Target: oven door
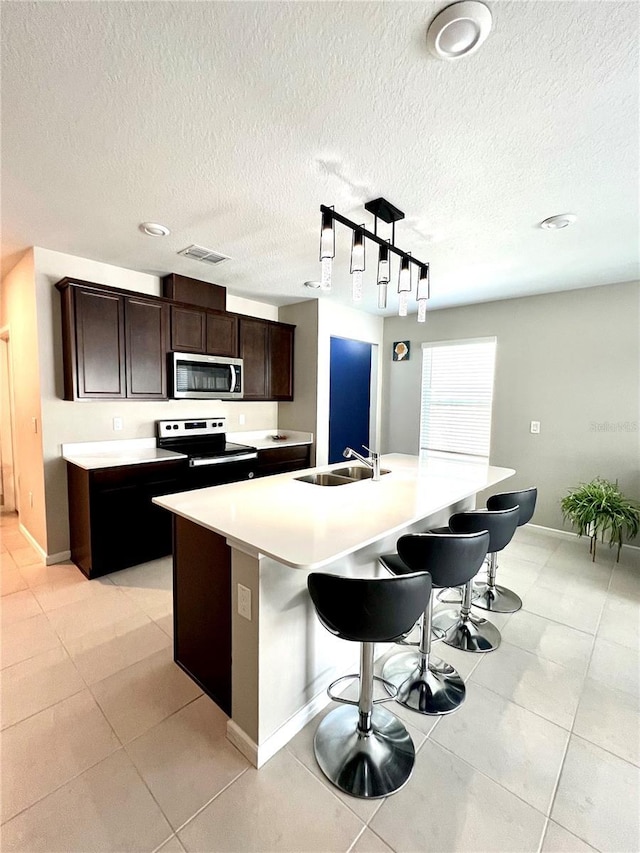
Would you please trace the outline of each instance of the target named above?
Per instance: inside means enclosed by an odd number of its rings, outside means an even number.
[[[241,399],[243,395],[243,364],[242,359],[174,352],[170,354],[171,368],[171,397],[178,399]]]
[[[236,460],[225,459],[222,461],[218,458],[209,460],[205,459],[191,459],[186,476],[186,489],[195,489],[245,480],[252,479],[256,476],[257,454],[251,458]]]

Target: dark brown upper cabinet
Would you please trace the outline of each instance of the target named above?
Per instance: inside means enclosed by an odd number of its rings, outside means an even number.
[[[167,399],[167,352],[172,351],[244,358],[244,400],[293,400],[293,376],[294,326],[173,301],[165,297],[157,297],[65,277],[56,284],[62,299],[64,400],[121,399],[158,400]]]
[[[207,311],[186,306],[173,306],[171,308],[171,350],[179,352],[188,352],[236,357],[238,353],[238,320],[236,315],[217,311]]]
[[[180,352],[204,353],[206,348],[206,311],[195,308],[189,308],[181,306],[171,306],[171,349]]]
[[[142,399],[167,399],[167,389],[166,353],[168,346],[168,306],[155,300],[132,296],[125,298],[125,321],[126,343],[125,352],[127,397]]]
[[[133,398],[138,399],[167,399],[166,363],[168,318],[168,305],[151,297],[105,289],[89,282],[64,279],[55,286],[61,291],[62,303],[64,381],[64,398],[68,400]]]
[[[255,318],[240,317],[240,355],[244,361],[244,400],[279,400],[284,401],[293,399],[293,348],[294,326]]]

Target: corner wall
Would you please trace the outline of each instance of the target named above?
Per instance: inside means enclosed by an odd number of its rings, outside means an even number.
[[[508,483],[510,489],[538,486],[539,496],[533,523],[558,529],[564,528],[559,502],[569,488],[598,475],[616,481],[627,496],[640,501],[640,282],[633,282],[506,300],[428,312],[426,325],[417,325],[415,317],[386,319],[384,333],[384,365],[383,434],[385,452],[417,453],[419,438],[422,342],[497,336],[497,348],[491,447],[491,464],[514,468],[517,473]],[[411,340],[410,362],[391,362],[393,341]],[[540,435],[529,433],[530,420],[541,421]]]

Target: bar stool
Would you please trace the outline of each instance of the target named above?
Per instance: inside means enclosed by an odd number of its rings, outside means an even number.
[[[311,573],[308,577],[308,589],[319,620],[331,633],[343,639],[360,643],[360,673],[354,676],[345,676],[331,683],[327,691],[330,697],[344,706],[333,710],[319,724],[314,740],[314,751],[321,770],[336,787],[353,796],[363,798],[380,798],[397,791],[410,777],[415,761],[415,748],[409,732],[398,718],[385,708],[378,707],[379,703],[395,698],[395,688],[390,698],[373,700],[373,668],[374,646],[375,642],[393,642],[410,630],[426,607],[431,593],[431,577],[426,571],[394,577],[370,579],[347,578],[323,573]],[[350,678],[357,678],[359,682],[359,697],[357,702],[337,697],[331,692],[337,683]]]
[[[454,609],[436,610],[433,617],[433,624],[435,628],[445,631],[443,643],[467,652],[482,653],[493,651],[499,647],[501,638],[498,628],[492,623],[471,613],[473,580],[469,579],[464,587],[460,611]],[[457,513],[450,517],[448,527],[434,532],[447,533],[468,533],[487,531],[490,536],[488,550],[490,555],[506,546],[513,536],[516,529],[519,510],[517,506],[507,510],[493,511],[483,509]]]
[[[396,701],[405,707],[426,715],[443,715],[455,711],[465,699],[465,685],[458,672],[447,662],[431,655],[433,595],[421,617],[421,639],[417,651],[397,653],[387,660],[382,671],[383,678],[397,688]],[[489,534],[485,531],[468,534],[437,534],[433,533],[411,534],[400,537],[397,544],[398,553],[381,556],[378,560],[393,574],[398,575],[424,570],[430,571],[433,587],[461,586],[471,580],[480,569],[487,553]]]
[[[496,585],[497,561],[497,551],[489,554],[489,564],[486,583],[478,583],[474,584],[472,600],[473,606],[494,612],[507,613],[515,612],[522,607],[522,601],[516,593],[503,586]],[[537,497],[537,488],[533,487],[524,490],[497,494],[487,499],[486,505],[488,510],[493,511],[505,510],[519,507],[517,526],[521,526],[529,522],[533,515]]]

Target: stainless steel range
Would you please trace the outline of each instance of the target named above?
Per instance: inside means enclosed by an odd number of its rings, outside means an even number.
[[[199,488],[253,478],[256,474],[258,453],[255,447],[226,441],[226,419],[222,417],[213,418],[161,420],[156,422],[157,447],[184,454],[188,457],[187,488]]]

